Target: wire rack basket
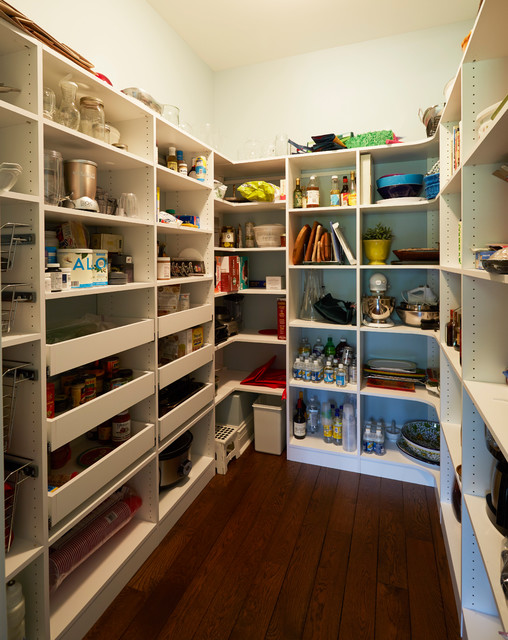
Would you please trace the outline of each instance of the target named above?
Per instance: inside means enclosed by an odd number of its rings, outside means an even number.
[[[9,334],[13,328],[15,321],[17,306],[19,302],[35,302],[35,295],[31,292],[21,292],[16,289],[19,287],[25,287],[30,286],[25,283],[10,283],[8,284],[2,284],[1,289],[2,310],[1,315],[1,322],[2,334]]]
[[[19,485],[30,477],[36,477],[38,473],[37,467],[32,460],[15,456],[4,456],[4,503],[5,525],[5,549],[7,553],[10,550],[13,539],[13,529],[16,507],[19,494]]]
[[[2,272],[10,271],[14,265],[17,246],[25,244],[34,244],[34,238],[33,234],[18,233],[20,228],[27,228],[31,226],[23,223],[8,222],[0,226],[1,243],[0,241],[0,254],[1,258],[0,263]]]
[[[9,449],[14,421],[17,388],[20,383],[27,380],[34,380],[36,376],[35,371],[29,368],[29,363],[24,362],[4,360],[2,364],[2,391],[3,413],[3,448],[4,452]]]

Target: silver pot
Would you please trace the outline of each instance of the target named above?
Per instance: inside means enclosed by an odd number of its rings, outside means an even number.
[[[177,483],[188,475],[192,468],[190,450],[193,439],[192,433],[187,431],[162,452],[159,456],[159,488],[162,489]]]
[[[420,327],[422,320],[439,320],[439,310],[420,310],[418,307],[423,307],[429,305],[406,305],[406,309],[403,307],[396,307],[395,311],[403,323],[409,326]],[[409,309],[408,307],[417,307],[416,309]]]

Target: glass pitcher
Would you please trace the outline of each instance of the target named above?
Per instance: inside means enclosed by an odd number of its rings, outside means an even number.
[[[322,272],[317,270],[307,270],[305,273],[305,277],[303,293],[300,309],[299,317],[304,320],[315,321],[320,317],[313,305],[322,297]]]
[[[56,150],[44,149],[44,200],[46,204],[54,205],[58,206],[64,198],[63,167],[63,161],[62,154]]]
[[[58,109],[55,112],[54,119],[57,123],[78,131],[80,122],[80,113],[76,106],[76,96],[78,85],[72,81],[62,80],[59,85],[62,93],[61,101]]]

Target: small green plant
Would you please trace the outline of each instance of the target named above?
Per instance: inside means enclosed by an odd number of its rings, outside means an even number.
[[[369,228],[363,233],[362,240],[388,240],[394,237],[391,228],[382,224],[383,223],[379,223],[374,227]]]

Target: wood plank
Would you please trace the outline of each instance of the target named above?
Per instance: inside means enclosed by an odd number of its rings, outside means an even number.
[[[448,637],[452,640],[460,638],[460,625],[458,607],[453,588],[449,565],[442,532],[438,507],[436,491],[434,487],[426,487],[426,493],[432,529],[434,546],[434,550],[441,591],[441,595],[445,614],[445,620],[447,629]]]
[[[308,509],[298,535],[294,551],[266,634],[268,638],[296,638],[300,636],[304,623],[314,583],[315,574],[327,528],[329,517],[338,479],[339,472],[333,469],[321,468],[316,483]]]
[[[437,567],[435,561],[433,542],[419,539],[407,538],[406,542],[407,548],[408,578],[411,624],[411,640],[448,640],[447,628],[445,622]]]
[[[263,555],[283,510],[290,507],[299,468],[298,463],[290,463],[283,467],[273,483],[275,490],[269,493],[258,514],[254,524],[246,536],[239,539],[231,556],[227,572],[223,575],[220,586],[214,595],[197,631],[193,636],[194,640],[222,640],[228,637],[250,588],[252,577]]]
[[[282,513],[266,550],[265,556],[252,580],[252,584],[245,599],[244,604],[230,633],[229,640],[262,640],[265,636],[281,588],[283,584],[287,568],[297,541],[299,531],[309,504],[319,470],[317,466],[301,465],[291,503]]]
[[[401,482],[387,479],[381,479],[379,529],[378,582],[407,590],[407,571],[405,537],[405,528],[400,526],[404,518],[403,486]]]
[[[380,478],[362,475],[360,481],[349,564],[343,603],[339,638],[355,638],[355,640],[373,640],[375,631],[375,620],[374,609],[376,598],[376,583],[379,525],[379,510]]]
[[[256,480],[243,495],[241,503],[237,506],[233,514],[207,555],[206,562],[202,562],[193,574],[190,581],[186,568],[182,564],[180,578],[185,584],[185,588],[176,605],[166,618],[160,632],[156,637],[160,639],[173,638],[192,638],[199,628],[202,619],[214,594],[221,589],[223,581],[229,569],[236,544],[243,539],[254,525],[261,507],[283,463],[283,459],[264,454],[265,466],[264,472],[258,475]]]
[[[144,593],[128,586],[121,591],[121,597],[117,597],[100,619],[100,623],[95,624],[86,636],[86,640],[102,640],[106,638],[119,638],[126,629],[134,616],[141,611],[145,604],[147,595]]]
[[[404,511],[404,518],[406,534],[415,539],[430,541],[432,540],[432,533],[426,495],[424,486],[408,483],[403,483]]]
[[[408,591],[389,584],[385,584],[378,582],[375,612],[375,640],[408,640],[412,638],[411,633],[409,601],[409,596]]]
[[[324,640],[334,640],[338,637],[341,615],[342,603],[346,582],[351,541],[360,475],[341,471],[329,520],[328,527],[318,567],[304,627],[303,638],[310,640],[317,638]]]

